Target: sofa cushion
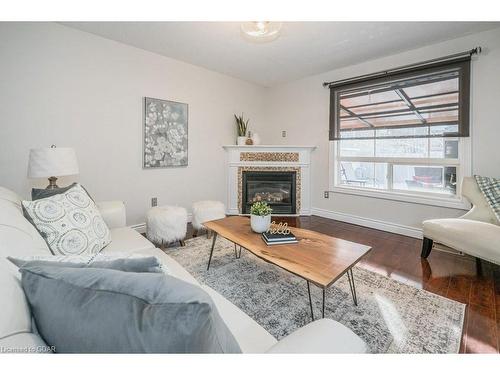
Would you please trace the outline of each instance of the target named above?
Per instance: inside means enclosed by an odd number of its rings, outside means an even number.
[[[44,255],[52,255],[46,244],[38,233],[32,233],[29,227],[25,228],[21,225],[16,226],[0,223],[0,257],[15,256]],[[29,226],[32,226],[28,223]]]
[[[19,333],[28,333],[32,331],[30,308],[24,294],[20,281],[20,275],[16,267],[12,264],[4,257],[0,257],[0,299],[1,303],[0,314],[0,339],[12,335]]]
[[[9,202],[14,205],[21,209],[21,204],[22,198],[16,193],[4,187],[0,187],[0,201]]]
[[[149,240],[132,228],[126,227],[110,230],[112,242],[102,250],[99,256],[109,256],[118,255],[121,257],[136,256],[140,255],[145,256],[154,256],[159,259],[167,273],[170,275],[195,285],[199,285],[196,279],[177,262],[160,249],[155,247]]]
[[[126,209],[124,203],[121,201],[105,201],[103,202],[96,202],[100,213],[103,218],[109,229],[116,228],[121,228],[126,226]]]
[[[30,220],[46,241],[49,247],[54,254],[66,255],[88,253],[97,253],[111,241],[109,231],[96,205],[82,187],[77,184],[64,193],[33,201],[22,201],[25,216]]]
[[[243,353],[264,353],[273,345],[278,341],[267,331],[255,321],[240,309],[213,289],[203,284],[202,288],[210,295],[216,306],[222,318],[238,342]]]
[[[423,236],[470,255],[484,259],[500,265],[500,226],[475,220],[459,219],[439,219],[427,220],[423,222]]]
[[[106,254],[119,253],[131,253],[140,251],[148,249],[153,249],[156,247],[143,236],[135,230],[131,228],[127,227],[121,228],[115,228],[110,230],[111,242],[101,251]]]
[[[32,312],[41,336],[47,344],[56,348],[56,352],[67,353],[228,353],[241,352],[238,344],[220,317],[214,304],[208,294],[198,287],[161,273],[132,273],[106,269],[35,266],[21,268],[23,288],[32,308]],[[75,322],[85,322],[85,324],[75,324]]]
[[[202,288],[210,295],[218,310],[220,315],[240,345],[242,352],[247,353],[262,353],[277,342],[275,338],[256,322],[236,306],[214,290],[204,284]],[[132,244],[134,239],[147,248],[136,251],[130,250],[131,254],[142,255],[149,255],[157,257],[170,275],[187,282],[196,285],[200,285],[196,279],[184,268],[176,261],[160,249],[155,247],[145,238],[134,230],[129,228],[122,228],[118,230],[112,229],[111,234],[113,239],[112,243],[105,248],[100,255],[112,254],[128,246],[126,244]],[[130,246],[130,248],[136,247],[140,246]],[[125,240],[129,237],[129,241]]]
[[[155,256],[161,262],[162,266],[166,271],[170,275],[187,282],[198,286],[200,285],[198,281],[184,268],[176,261],[171,257],[158,248],[148,249],[140,251],[136,253],[144,256],[147,255]]]
[[[348,328],[340,323],[330,319],[319,319],[297,330],[284,338],[268,350],[268,353],[287,353],[292,354],[296,353],[313,354],[323,354],[334,353],[338,354],[347,353],[366,353],[368,349],[364,341]]]
[[[15,256],[20,255],[47,254],[51,253],[46,243],[37,231],[22,214],[21,208],[14,203],[9,201],[0,199],[0,256],[5,257],[9,255]]]

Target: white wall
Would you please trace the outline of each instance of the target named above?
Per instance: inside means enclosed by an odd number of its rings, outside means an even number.
[[[75,178],[86,186],[97,200],[120,199],[127,203],[129,224],[142,223],[151,197],[159,197],[159,204],[178,204],[189,208],[193,201],[206,198],[224,200],[225,196],[223,144],[233,143],[235,135],[233,113],[245,112],[266,144],[311,144],[319,146],[312,159],[312,205],[323,212],[362,217],[419,229],[422,219],[457,216],[462,212],[457,210],[342,194],[331,194],[329,199],[323,199],[323,191],[328,189],[328,133],[329,91],[321,86],[322,82],[355,76],[461,51],[480,45],[485,51],[472,65],[472,109],[473,173],[500,178],[500,122],[498,114],[500,103],[500,29],[481,33],[310,77],[275,88],[267,89],[197,67],[56,24],[48,23],[0,23],[0,184],[27,196],[32,185],[45,186],[46,180],[31,181],[25,177],[29,148],[53,145],[76,147],[81,173]],[[142,170],[142,102],[144,95],[189,103],[189,166],[184,168],[153,170]],[[281,130],[287,130],[288,138],[281,138]],[[62,186],[74,179],[61,180]]]
[[[158,197],[158,204],[178,204],[189,208],[192,202],[201,199],[225,200],[224,153],[220,145],[234,143],[235,133],[233,113],[245,112],[255,125],[262,121],[263,105],[262,97],[265,89],[249,83],[53,23],[0,23],[0,184],[28,197],[32,185],[44,186],[48,183],[42,180],[32,181],[26,178],[28,152],[30,148],[55,145],[75,147],[80,167],[80,176],[60,180],[61,187],[75,179],[82,183],[97,200],[116,199],[126,201],[129,224],[142,223],[151,197]],[[145,96],[189,103],[189,166],[185,168],[142,170],[142,104]]]
[[[464,211],[336,193],[331,193],[329,199],[323,199],[323,191],[328,190],[328,170],[329,166],[328,153],[329,90],[322,87],[323,82],[352,77],[467,50],[479,45],[483,47],[483,53],[472,62],[471,101],[472,161],[473,173],[488,176],[500,178],[500,153],[499,149],[500,135],[500,28],[462,38],[399,54],[332,71],[293,82],[268,90],[265,111],[266,124],[258,129],[262,139],[267,143],[282,144],[315,144],[319,148],[313,153],[312,168],[312,206],[332,213],[384,221],[414,228],[420,228],[423,219],[459,216]],[[281,130],[287,130],[288,138],[281,138]]]

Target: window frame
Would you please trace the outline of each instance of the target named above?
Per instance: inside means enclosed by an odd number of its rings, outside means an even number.
[[[461,195],[461,182],[463,178],[472,175],[472,167],[470,113],[470,56],[397,71],[373,78],[363,78],[355,79],[336,85],[330,85],[330,117],[329,140],[329,192],[340,193],[427,205],[460,209],[469,209],[470,205]],[[382,84],[386,82],[408,79],[414,79],[420,75],[449,71],[458,70],[459,84],[458,133],[435,136],[443,138],[449,137],[458,138],[458,159],[387,157],[341,157],[339,143],[342,138],[340,131],[340,102],[339,97],[341,92],[355,90]],[[456,175],[457,186],[455,196],[449,196],[445,194],[392,189],[392,169],[394,165],[456,166]],[[340,161],[369,162],[379,162],[388,164],[387,176],[388,189],[380,189],[340,184]],[[434,136],[420,137],[388,137],[392,138],[423,138],[430,139]],[[389,139],[386,137],[379,137],[379,139]],[[357,139],[348,137],[343,139]],[[367,139],[374,139],[374,143],[377,137]]]
[[[434,206],[461,209],[470,209],[470,204],[462,197],[461,190],[461,182],[464,177],[471,176],[471,155],[470,138],[459,138],[458,147],[458,159],[422,158],[412,158],[362,157],[340,157],[340,148],[337,141],[329,141],[329,192],[362,196]],[[401,190],[395,189],[380,189],[365,187],[352,186],[340,184],[340,170],[339,166],[341,161],[354,161],[384,163],[395,165],[456,166],[456,172],[457,188],[455,196],[451,197],[443,194]],[[388,174],[390,175],[392,171],[389,165]]]

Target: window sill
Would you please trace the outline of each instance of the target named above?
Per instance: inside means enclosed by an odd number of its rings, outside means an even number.
[[[395,201],[399,201],[409,203],[414,203],[423,205],[443,207],[466,210],[470,209],[470,205],[466,202],[458,198],[444,197],[437,197],[426,195],[398,192],[379,191],[372,189],[352,187],[335,186],[329,190],[335,193],[364,196]]]

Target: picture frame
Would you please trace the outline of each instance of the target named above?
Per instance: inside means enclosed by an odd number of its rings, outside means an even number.
[[[188,166],[188,104],[179,102],[148,97],[144,97],[143,140],[143,156],[142,165],[143,169],[171,168]]]

